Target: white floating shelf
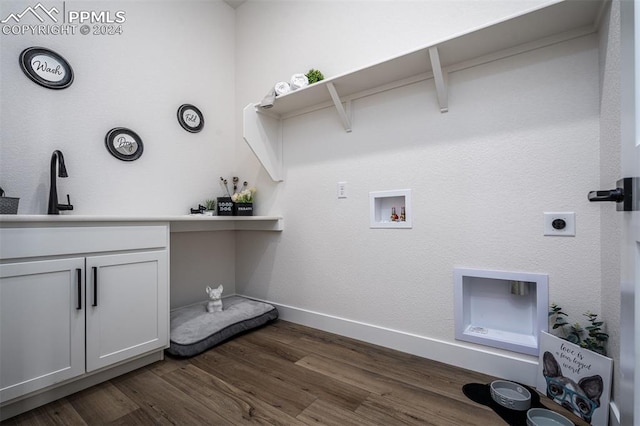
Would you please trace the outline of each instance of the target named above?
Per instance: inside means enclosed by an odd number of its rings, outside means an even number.
[[[215,216],[190,215],[186,216],[178,216],[170,218],[170,232],[177,232],[208,231],[221,231],[225,230],[246,231],[283,231],[284,227],[283,218],[279,216]]]
[[[327,107],[335,107],[346,131],[351,131],[350,107],[353,100],[398,87],[433,78],[441,113],[449,110],[446,82],[448,74],[468,68],[572,39],[596,32],[606,4],[606,0],[561,0],[548,5],[489,24],[373,65],[318,82],[285,95],[278,96],[270,109],[263,109],[257,103],[247,105],[244,110],[244,138],[274,181],[282,181],[282,140],[281,120]]]
[[[26,227],[58,226],[62,224],[73,226],[83,226],[89,224],[119,223],[128,224],[156,222],[169,223],[171,232],[210,231],[240,230],[245,231],[282,231],[284,227],[282,216],[216,216],[194,215],[160,216],[105,216],[83,215],[0,215],[0,227]]]

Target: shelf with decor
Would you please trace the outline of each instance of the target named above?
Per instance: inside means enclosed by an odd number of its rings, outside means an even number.
[[[273,181],[283,181],[282,146],[282,121],[295,116],[330,107],[334,108],[346,132],[352,132],[351,117],[352,102],[363,97],[426,80],[434,81],[440,113],[446,113],[449,108],[447,92],[447,76],[451,73],[536,49],[541,48],[597,32],[607,2],[603,0],[578,1],[574,0],[561,0],[475,29],[369,66],[315,83],[290,93],[278,96],[271,108],[262,108],[259,103],[248,104],[243,111],[243,137]]]
[[[284,230],[283,217],[279,216],[217,216],[195,215],[151,216],[115,216],[75,215],[0,215],[0,228],[50,225],[55,226],[62,224],[107,224],[111,223],[132,224],[140,222],[168,223],[171,232],[214,231],[280,231]]]

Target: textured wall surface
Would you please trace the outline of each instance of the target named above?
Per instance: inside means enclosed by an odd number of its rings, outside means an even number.
[[[231,174],[233,157],[234,43],[234,10],[222,2],[185,1],[179,4],[163,1],[128,2],[106,1],[65,1],[66,10],[121,11],[127,12],[122,35],[0,35],[2,57],[0,61],[0,183],[8,195],[20,197],[20,214],[46,214],[49,186],[49,164],[52,151],[59,148],[64,155],[70,178],[58,180],[60,198],[70,193],[75,214],[154,215],[188,213],[190,207],[219,194],[218,176]],[[65,90],[47,90],[27,79],[18,65],[18,58],[23,49],[32,46],[48,47],[65,57],[75,71],[75,81]],[[105,148],[105,134],[114,127],[127,127],[138,133],[143,140],[144,152],[141,158],[132,162],[123,162],[111,156]],[[205,128],[198,134],[187,133],[177,122],[177,108],[184,103],[196,104],[205,116]],[[0,13],[3,18],[10,13],[18,13],[33,3],[25,1],[1,1]],[[49,2],[47,6],[56,6],[62,11],[62,2]]]
[[[213,232],[197,232],[171,233],[171,265],[170,276],[171,288],[170,301],[172,309],[188,305],[200,301],[209,300],[205,290],[207,286],[216,287],[220,284],[224,286],[224,295],[235,294],[235,271],[234,267],[235,251],[235,236],[233,231],[222,232],[217,231]]]
[[[272,195],[279,189],[269,183],[268,177],[242,139],[242,110],[246,105],[260,101],[276,81],[288,81],[292,74],[315,68],[321,70],[326,77],[341,75],[466,32],[553,2],[546,0],[456,0],[405,0],[383,1],[319,0],[288,1],[283,0],[250,0],[236,9],[236,161],[240,170],[249,180],[260,183],[259,203],[256,207],[259,213],[280,212],[281,208]],[[432,104],[436,104],[434,99],[428,99]]]
[[[333,108],[284,120],[284,182],[274,185],[265,178],[259,184],[260,191],[274,194],[267,211],[284,214],[286,226],[282,235],[241,234],[237,239],[236,282],[238,292],[307,310],[453,343],[453,267],[549,273],[550,299],[575,313],[599,309],[601,293],[600,209],[589,204],[585,194],[600,182],[598,39],[593,35],[451,74],[449,78],[449,113],[439,113],[432,81],[425,81],[358,100],[353,103],[353,133],[345,133]],[[314,2],[315,10],[302,10],[287,2],[269,2],[265,5],[249,2],[238,8],[238,107],[259,99],[271,82],[315,66],[329,77],[439,40],[458,23],[443,10],[420,10],[426,3],[404,3],[387,22],[383,5],[352,2]],[[412,188],[413,192],[413,230],[369,229],[369,191]],[[578,231],[575,238],[543,237],[543,211],[575,211]],[[524,4],[487,2],[481,5],[465,3],[460,30],[497,19],[499,11]],[[242,144],[238,145],[238,161],[259,179],[266,176]],[[250,81],[246,65],[249,59],[271,58],[264,74]],[[348,181],[348,199],[336,199],[337,181]],[[320,25],[329,15],[337,17],[315,44]],[[261,12],[283,18],[272,28]],[[261,84],[247,100],[248,86],[255,87],[258,78]],[[408,28],[406,39],[400,28]]]
[[[126,12],[122,35],[0,35],[0,184],[10,196],[21,197],[19,214],[45,214],[47,210],[50,156],[55,148],[63,151],[69,178],[57,180],[60,202],[69,192],[75,214],[156,216],[185,214],[206,199],[222,195],[218,176],[230,176],[234,170],[234,91],[235,23],[234,10],[222,1],[68,1],[64,5],[67,10]],[[171,273],[171,303],[175,307],[207,299],[204,288],[214,283],[223,284],[227,295],[235,292],[234,272],[235,241],[232,233],[198,233],[172,234]],[[63,90],[50,90],[37,85],[25,77],[17,63],[21,51],[29,46],[42,46],[56,51],[69,61],[75,73],[74,84]],[[111,156],[105,147],[105,135],[113,127],[127,127],[138,133],[143,140],[144,154],[135,162],[123,162]],[[177,122],[177,108],[184,103],[195,104],[204,114],[205,126],[199,134],[187,133]],[[0,4],[0,19],[23,10],[34,2],[3,0]],[[45,2],[47,7],[55,6],[62,12],[62,1]]]
[[[616,146],[616,56],[597,52],[607,38],[585,37],[451,74],[449,78],[449,113],[439,113],[432,81],[425,81],[354,101],[353,133],[345,133],[334,110],[326,109],[284,121],[284,183],[272,183],[241,138],[241,109],[250,102],[258,102],[274,83],[314,67],[330,78],[539,6],[548,1],[375,1],[247,1],[235,11],[219,1],[66,2],[66,8],[125,9],[127,18],[123,36],[0,36],[0,183],[9,195],[21,197],[20,214],[46,213],[51,151],[63,150],[70,177],[59,181],[59,194],[70,193],[76,214],[181,214],[204,199],[219,195],[218,176],[235,174],[257,186],[257,214],[283,214],[286,224],[284,233],[252,232],[172,235],[172,307],[199,301],[201,287],[224,283],[226,295],[235,291],[291,306],[453,343],[453,267],[465,267],[548,273],[551,300],[576,313],[603,308],[613,326],[619,307],[611,254],[616,240],[607,234],[617,226],[586,200],[586,192],[608,185],[617,164],[609,146]],[[28,81],[16,63],[21,50],[34,45],[51,48],[64,56],[73,67],[77,78],[70,88],[54,92]],[[413,230],[369,229],[369,190],[413,189]],[[116,126],[130,127],[142,136],[146,150],[141,159],[129,164],[111,157],[103,145],[106,132]],[[576,238],[542,237],[543,211],[576,211]],[[183,103],[194,103],[204,112],[206,124],[202,133],[188,134],[176,123],[176,108]],[[1,1],[0,17],[23,9],[29,2]],[[348,181],[348,199],[336,199],[337,181]]]

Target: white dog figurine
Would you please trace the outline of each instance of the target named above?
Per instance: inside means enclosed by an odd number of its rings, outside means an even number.
[[[223,286],[219,284],[218,288],[213,289],[207,285],[206,292],[211,300],[208,302],[207,309],[209,313],[217,312],[221,312],[223,310],[223,306],[222,302],[221,297],[223,290]]]

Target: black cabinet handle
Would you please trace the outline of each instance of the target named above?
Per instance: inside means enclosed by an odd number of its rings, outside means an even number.
[[[81,267],[76,269],[77,277],[77,300],[76,309],[81,311],[82,307],[82,271]]]
[[[97,280],[98,282],[97,275],[97,267],[92,267],[93,277],[93,301],[92,306],[95,307],[98,305],[97,288]]]

